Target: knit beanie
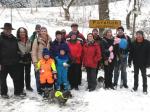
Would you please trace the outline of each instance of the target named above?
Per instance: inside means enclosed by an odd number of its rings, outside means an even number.
[[[49,55],[50,57],[50,51],[46,48],[44,48],[42,54],[44,55],[42,56]]]

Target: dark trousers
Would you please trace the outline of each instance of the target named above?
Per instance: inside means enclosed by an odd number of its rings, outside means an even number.
[[[14,94],[20,94],[21,90],[20,89],[19,79],[20,81],[20,75],[18,71],[18,64],[14,64],[16,65],[2,65],[0,76],[1,82],[1,95],[6,95],[8,91],[7,83],[6,83],[8,72],[11,77],[13,81],[14,87]]]
[[[147,91],[147,80],[146,71],[146,67],[144,67],[134,66],[134,88],[137,89],[138,87],[138,80],[139,70],[141,70],[142,77],[143,81],[143,91]]]
[[[94,68],[86,67],[87,74],[88,88],[89,89],[95,89],[97,84],[96,79],[97,79],[96,68]]]
[[[22,91],[24,88],[24,78],[25,80],[26,88],[32,87],[31,86],[30,84],[31,80],[30,72],[31,70],[31,63],[27,64],[23,64],[21,63],[19,64],[20,78],[20,84]]]
[[[79,85],[81,85],[82,81],[82,72],[81,67],[82,69],[82,64],[80,64],[79,73],[80,71],[79,77],[78,81],[79,79]]]
[[[105,64],[104,67],[104,72],[105,84],[105,88],[111,88],[113,86],[112,82],[113,72],[114,66],[113,62],[111,63],[110,63],[106,66]]]
[[[69,67],[68,76],[69,82],[71,86],[71,88],[75,88],[78,87],[78,86],[80,82],[80,80],[79,80],[81,75],[80,72],[81,74],[80,68],[81,70],[81,65],[79,64],[74,63],[70,65],[72,66]]]
[[[0,79],[0,95],[1,93],[1,77]],[[0,71],[0,76],[1,74],[1,69]]]
[[[100,60],[97,65],[96,72],[97,77],[98,75],[98,73],[100,65],[100,63],[101,65]]]

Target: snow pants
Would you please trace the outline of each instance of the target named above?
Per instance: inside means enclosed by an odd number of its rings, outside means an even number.
[[[70,89],[69,85],[68,76],[68,68],[62,67],[64,66],[60,67],[62,66],[57,66],[57,72],[58,72],[56,85],[56,89],[60,90],[61,89],[61,85],[63,85],[64,90],[69,90]]]

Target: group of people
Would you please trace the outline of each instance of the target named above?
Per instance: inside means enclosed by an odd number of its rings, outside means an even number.
[[[33,34],[29,39],[27,29],[21,26],[17,31],[16,37],[11,33],[14,29],[10,23],[5,23],[2,31],[0,35],[0,78],[1,96],[4,98],[9,98],[8,94],[8,90],[6,80],[8,73],[11,77],[13,81],[14,87],[14,94],[17,96],[26,96],[26,93],[24,89],[24,82],[26,86],[26,90],[33,91],[33,89],[30,84],[31,80],[30,72],[32,63],[34,66],[35,75],[37,92],[40,94],[43,94],[43,88],[49,88],[58,90],[69,91],[73,89],[79,90],[79,86],[82,82],[82,72],[81,68],[84,67],[86,68],[87,76],[87,88],[89,91],[93,91],[96,89],[98,72],[99,68],[104,68],[105,89],[117,89],[119,75],[121,70],[121,82],[120,87],[128,88],[127,79],[127,74],[126,70],[127,66],[131,67],[131,63],[133,60],[134,70],[134,86],[132,91],[137,91],[138,87],[138,78],[139,70],[141,70],[143,81],[143,92],[147,95],[147,84],[146,69],[150,64],[150,42],[144,38],[144,34],[143,31],[136,31],[135,39],[131,42],[130,37],[124,34],[124,27],[117,27],[117,36],[113,37],[111,29],[106,29],[103,34],[103,37],[100,37],[99,34],[98,29],[93,29],[91,33],[88,34],[86,40],[83,34],[78,31],[78,24],[74,23],[71,26],[71,30],[67,35],[65,29],[55,32],[55,38],[54,42],[48,33],[47,28],[37,24],[33,33]]]

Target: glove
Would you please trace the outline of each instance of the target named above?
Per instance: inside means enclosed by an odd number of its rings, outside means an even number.
[[[34,67],[34,70],[37,71],[38,71],[37,66],[37,62],[35,62],[33,63]]]
[[[57,76],[55,72],[53,75],[53,79],[56,80],[57,80]]]
[[[67,68],[68,66],[69,68],[69,63],[68,65],[65,61],[63,64],[63,66]]]

